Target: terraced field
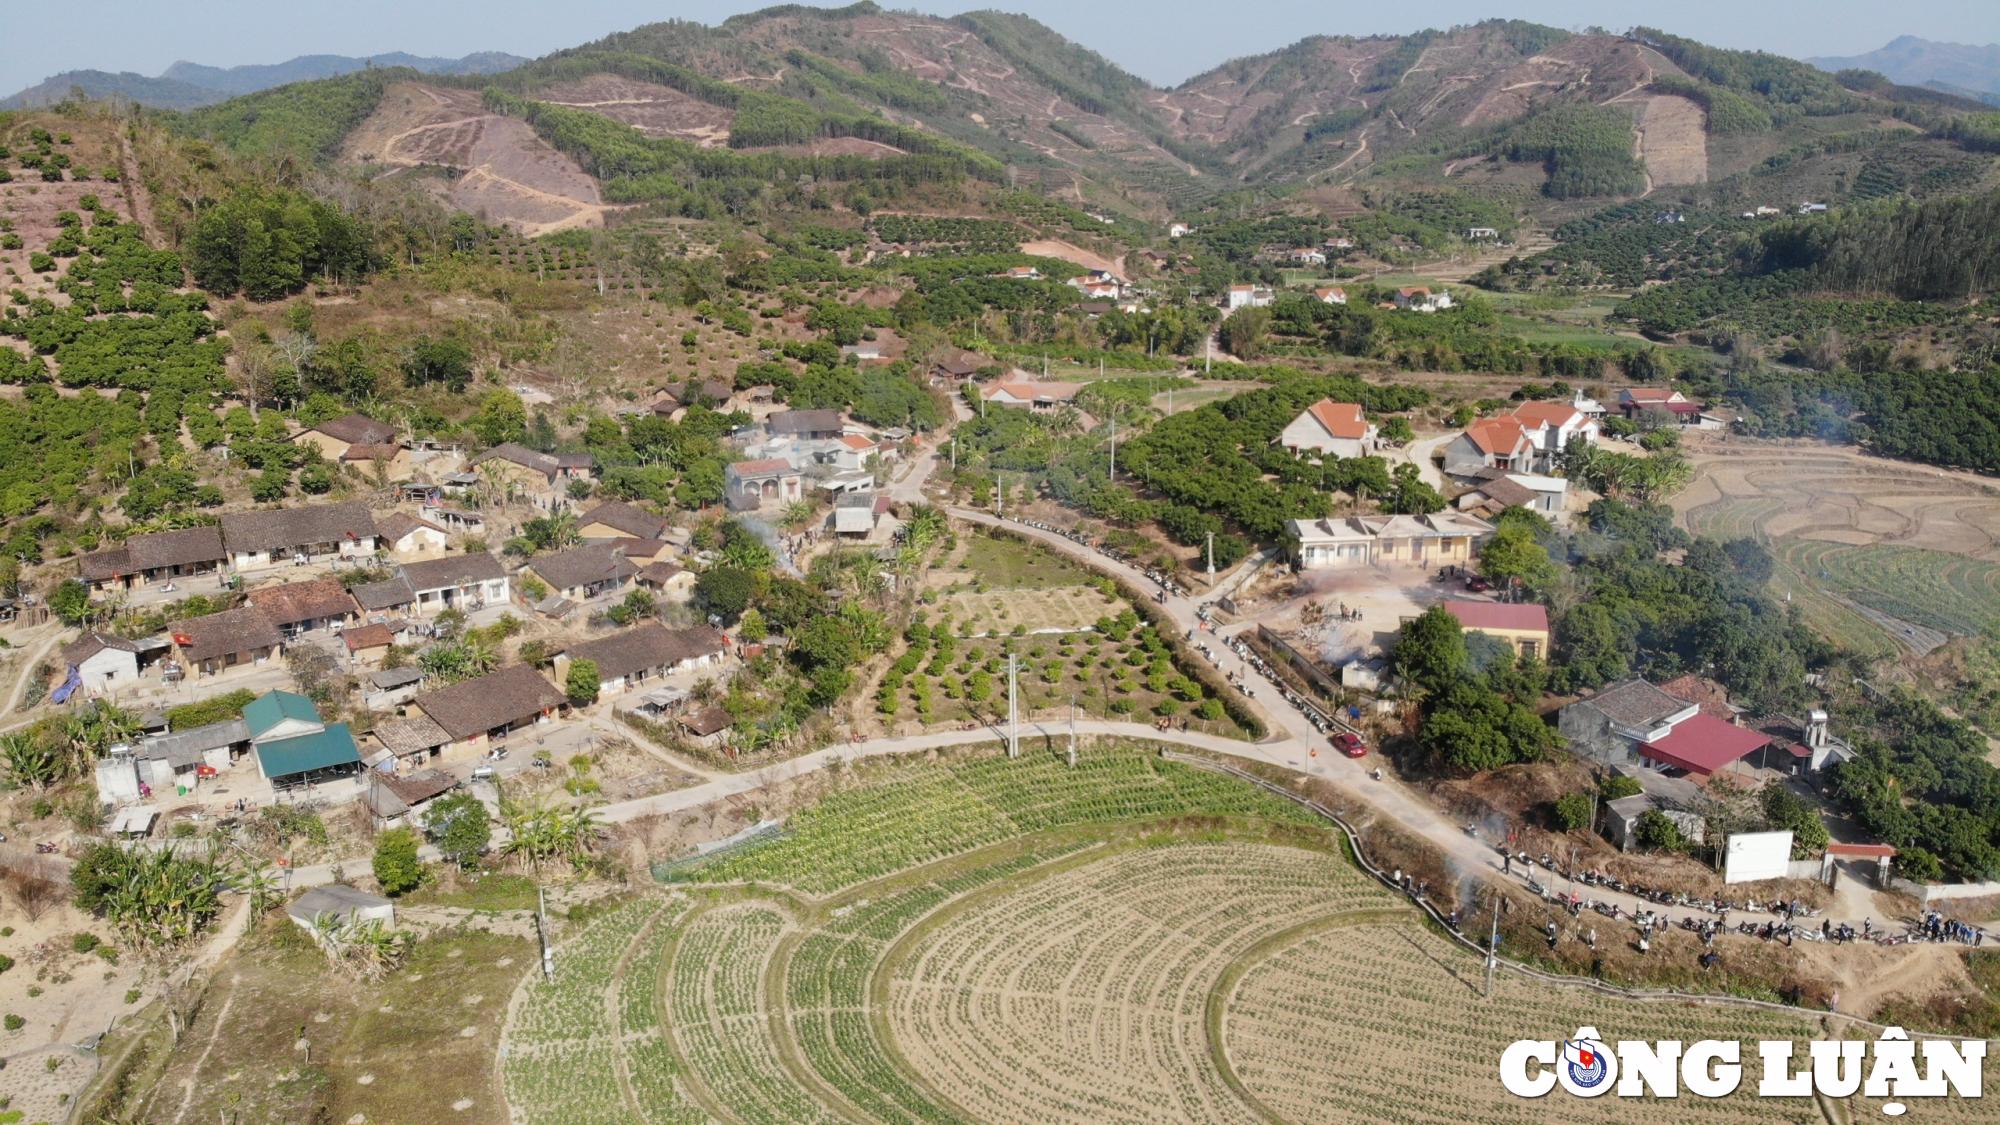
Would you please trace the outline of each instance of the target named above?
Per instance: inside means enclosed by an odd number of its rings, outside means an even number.
[[[1698,479],[1673,502],[1691,532],[1721,538],[1754,538],[1767,544],[1778,563],[1772,592],[1799,605],[1811,624],[1835,641],[1856,650],[1886,655],[1902,650],[1925,654],[1955,635],[1980,635],[2000,626],[2000,490],[1983,478],[1869,456],[1847,447],[1774,442],[1698,439],[1692,448]]]
[[[1073,771],[1051,755],[890,765],[796,818],[788,837],[699,871],[701,882],[642,891],[558,947],[554,982],[524,981],[505,1030],[500,1065],[514,1120],[526,1125],[1092,1125],[1195,1121],[1220,1125],[1569,1120],[1818,1121],[1817,1109],[1738,1096],[1718,1101],[1513,1099],[1494,1071],[1504,1044],[1520,1036],[1559,1037],[1591,1024],[1613,1038],[1811,1038],[1822,1030],[1807,1015],[1605,1000],[1585,992],[1503,977],[1490,1000],[1479,993],[1480,964],[1353,866],[1336,838],[1294,804],[1233,780],[1125,749],[1093,752]],[[1970,1119],[1942,1105],[1939,1120]]]

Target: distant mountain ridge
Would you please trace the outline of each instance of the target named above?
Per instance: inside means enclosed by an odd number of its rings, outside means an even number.
[[[408,67],[425,73],[455,75],[500,73],[529,61],[503,52],[485,50],[456,59],[418,56],[400,52],[364,57],[329,55],[300,56],[282,63],[219,68],[185,61],[177,62],[156,78],[133,73],[84,70],[61,73],[1,101],[0,109],[17,109],[60,102],[76,86],[93,98],[124,97],[151,107],[184,110],[217,103],[245,94],[297,82],[334,77],[369,67]]]
[[[2000,93],[2000,43],[1981,46],[1931,41],[1912,36],[1901,36],[1877,51],[1850,57],[1811,58],[1806,61],[1824,70],[1861,69],[1877,71],[1902,84],[1916,86],[1926,85],[1956,93],[1967,90],[1986,93]]]

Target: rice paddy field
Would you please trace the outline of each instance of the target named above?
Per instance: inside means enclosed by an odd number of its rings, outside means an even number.
[[[1702,437],[1690,444],[1699,476],[1673,503],[1691,532],[1719,538],[1754,538],[1768,545],[1777,564],[1771,591],[1798,604],[1813,627],[1845,647],[1886,657],[1903,651],[1924,655],[1954,636],[1992,636],[2000,622],[2000,490],[1981,477],[1869,456],[1849,447]]]
[[[1073,768],[1052,754],[887,764],[794,818],[783,838],[696,869],[690,881],[645,891],[559,945],[553,983],[533,974],[514,995],[498,1064],[513,1121],[530,1125],[1066,1125],[1607,1121],[1802,1122],[1823,1120],[1815,1103],[1762,1101],[1746,1091],[1721,1100],[1514,1098],[1498,1082],[1499,1053],[1516,1037],[1561,1038],[1588,1024],[1610,1039],[1816,1038],[1825,1030],[1813,1015],[1713,1005],[1620,1001],[1502,973],[1492,996],[1483,995],[1482,963],[1353,866],[1335,835],[1296,805],[1251,786],[1126,747],[1092,750]],[[1956,1101],[1918,1107],[1924,1120],[1974,1120]]]

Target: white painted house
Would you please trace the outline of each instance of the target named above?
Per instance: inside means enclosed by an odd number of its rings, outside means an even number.
[[[1336,403],[1328,399],[1322,399],[1305,410],[1281,432],[1277,440],[1279,444],[1295,453],[1310,451],[1341,458],[1366,456],[1374,451],[1378,428],[1365,419],[1361,406],[1350,403]]]

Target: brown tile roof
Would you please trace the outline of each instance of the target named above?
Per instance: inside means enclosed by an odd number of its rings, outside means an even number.
[[[276,550],[304,545],[346,541],[377,536],[376,526],[365,504],[343,503],[229,514],[221,517],[221,534],[230,551],[238,554]]]
[[[556,590],[563,591],[613,579],[622,579],[637,573],[637,567],[616,547],[606,545],[581,547],[546,556],[539,556],[530,560],[526,567]]]
[[[494,446],[471,458],[467,465],[474,467],[493,459],[504,460],[542,474],[552,481],[560,466],[556,458],[509,442]]]
[[[401,450],[401,446],[394,444],[356,444],[348,447],[341,455],[339,459],[344,462],[381,461],[392,461]]]
[[[460,586],[505,577],[506,568],[497,557],[488,552],[470,552],[436,559],[407,563],[401,567],[403,575],[414,589],[420,591]]]
[[[385,541],[394,542],[421,528],[426,528],[443,533],[443,529],[435,524],[403,512],[391,512],[376,518],[377,530]]]
[[[787,473],[796,472],[791,463],[783,458],[765,458],[734,463],[726,467],[727,471],[739,477],[759,475],[770,473]]]
[[[176,622],[169,629],[187,660],[202,661],[225,655],[281,645],[283,638],[277,627],[260,608],[252,605],[237,609]]]
[[[377,624],[370,624],[355,628],[346,629],[343,635],[343,640],[350,652],[368,648],[385,647],[395,643],[395,633],[385,625]]]
[[[132,564],[129,551],[124,545],[85,554],[79,558],[79,576],[86,581],[103,581],[115,579],[135,572],[136,568]]]
[[[412,717],[380,724],[371,733],[387,749],[397,755],[417,753],[448,744],[452,739],[446,731],[426,715],[420,713]]]
[[[220,528],[211,525],[164,532],[131,536],[125,545],[134,569],[144,570],[206,562],[220,562],[226,559]]]
[[[372,612],[390,609],[411,604],[416,600],[414,590],[407,578],[397,577],[385,581],[358,585],[351,589],[350,593],[364,612]]]
[[[639,558],[650,559],[673,546],[665,540],[633,538],[619,538],[604,544],[613,548],[629,558]]]
[[[774,414],[767,419],[768,432],[774,435],[797,435],[811,433],[840,433],[844,425],[840,411],[827,409],[812,410],[792,410]]]
[[[611,501],[598,506],[579,518],[578,525],[585,527],[595,524],[603,524],[641,539],[659,539],[667,522],[661,517],[622,501]]]
[[[309,581],[257,588],[246,592],[246,600],[263,611],[274,624],[282,626],[316,619],[344,617],[356,613],[355,601],[336,578],[323,577]]]
[[[1641,679],[1633,679],[1612,686],[1582,701],[1591,705],[1614,721],[1632,727],[1649,727],[1685,710],[1691,703],[1668,694],[1656,686]]]
[[[663,586],[676,577],[687,572],[686,568],[672,562],[662,561],[650,564],[641,569],[636,577],[638,581],[656,586]]]
[[[303,432],[300,437],[305,433],[318,432],[350,444],[368,445],[392,442],[397,437],[397,431],[394,427],[358,413],[352,413],[323,422]]]
[[[98,632],[86,632],[77,640],[62,648],[60,654],[65,664],[77,665],[106,649],[137,653],[138,647],[134,642],[114,635]]]
[[[1504,507],[1521,506],[1529,505],[1538,499],[1538,493],[1504,476],[1483,481],[1478,487],[1478,491],[1488,498]]]
[[[726,710],[719,706],[711,706],[693,714],[684,716],[679,719],[680,724],[698,737],[705,737],[730,727],[734,722],[733,716]]]
[[[468,738],[518,721],[530,719],[566,703],[566,696],[531,666],[517,665],[416,697],[413,703],[455,740]]]
[[[671,630],[661,624],[648,624],[568,647],[567,654],[573,661],[587,659],[596,662],[600,676],[606,679],[621,678],[637,672],[673,666],[690,659],[724,652],[722,634],[705,627]]]

